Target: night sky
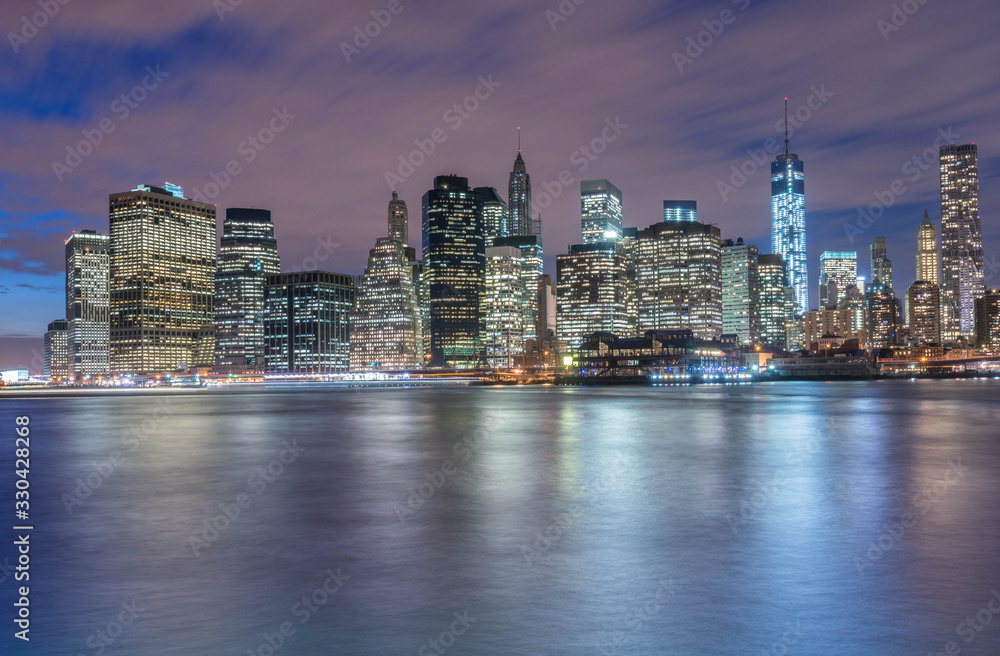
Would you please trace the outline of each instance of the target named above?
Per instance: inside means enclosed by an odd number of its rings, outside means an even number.
[[[662,199],[697,199],[701,221],[719,224],[725,238],[743,237],[770,253],[769,173],[752,165],[747,152],[780,141],[784,96],[805,121],[792,132],[792,149],[805,161],[810,293],[815,298],[819,254],[824,250],[858,250],[862,275],[868,275],[868,246],[875,235],[887,237],[899,296],[913,279],[916,230],[926,206],[936,224],[940,218],[936,159],[925,171],[911,162],[938,143],[939,131],[979,145],[987,285],[1000,285],[1000,140],[996,120],[1000,103],[1000,12],[992,0],[906,0],[894,14],[893,2],[756,0],[699,2],[627,0],[460,2],[456,0],[290,0],[68,1],[51,19],[36,33],[23,25],[40,11],[36,1],[6,0],[0,6],[0,151],[0,367],[40,365],[41,336],[48,322],[64,316],[63,239],[75,229],[108,230],[108,194],[169,180],[218,204],[221,218],[230,205],[272,209],[284,270],[294,270],[319,249],[322,270],[360,274],[376,237],[384,235],[390,188],[385,176],[437,129],[447,137],[397,188],[409,205],[411,242],[418,241],[421,197],[438,174],[463,174],[476,186],[496,186],[505,197],[520,125],[525,158],[542,218],[548,271],[554,274],[554,256],[580,240],[579,180],[607,177],[624,192],[625,225],[645,227],[662,218]],[[844,226],[858,224],[858,208],[882,199],[897,179],[906,188],[883,214],[851,240]],[[66,151],[103,126],[110,129],[78,161]],[[240,171],[214,197],[213,175],[232,161]],[[373,10],[387,23],[367,45],[355,33],[374,20]],[[752,175],[724,196],[718,183],[733,184],[731,167],[745,165]],[[247,142],[270,125],[283,128],[267,145]],[[580,149],[597,139],[601,154],[589,159]],[[546,183],[560,195],[546,205]]]

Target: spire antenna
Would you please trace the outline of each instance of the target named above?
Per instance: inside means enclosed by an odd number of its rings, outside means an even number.
[[[789,148],[788,125],[788,99],[789,98],[785,97],[785,149],[786,161],[789,154]]]
[[[520,154],[521,150],[521,129],[519,125],[518,130],[518,151]]]

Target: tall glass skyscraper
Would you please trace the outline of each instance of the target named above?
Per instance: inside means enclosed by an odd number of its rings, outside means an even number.
[[[495,368],[512,368],[525,352],[525,315],[523,307],[522,255],[520,249],[510,246],[495,246],[486,249],[486,279],[483,303],[484,325],[484,344],[488,366]]]
[[[758,257],[758,273],[760,288],[759,298],[761,321],[761,344],[784,350],[787,346],[787,325],[794,317],[794,292],[787,285],[787,272],[785,262],[781,256],[776,254],[763,254]]]
[[[264,322],[266,277],[280,273],[280,264],[270,211],[260,209],[228,208],[224,224],[216,278],[215,301],[216,330],[215,335],[215,350],[216,368],[223,373],[260,373],[264,371]]]
[[[427,290],[429,309],[431,367],[475,368],[480,362],[481,302],[485,280],[485,238],[483,228],[483,196],[470,188],[467,178],[449,175],[436,177],[434,188],[425,194],[422,201],[424,274],[423,283]]]
[[[495,240],[509,235],[510,215],[508,206],[501,196],[498,190],[492,187],[477,187],[474,191],[482,197],[483,205],[483,229],[487,247],[492,246]]]
[[[806,240],[804,178],[804,164],[797,154],[788,152],[788,141],[786,133],[785,150],[771,165],[772,228],[771,232],[773,253],[781,255],[787,266],[788,284],[794,290],[797,315],[809,310],[808,272]]]
[[[974,331],[975,311],[974,301],[985,293],[983,252],[979,206],[978,152],[975,144],[962,145],[944,145],[940,147],[942,238],[942,285],[948,302],[953,305],[961,333],[968,335]]]
[[[108,375],[110,370],[109,295],[110,237],[88,229],[70,236],[65,243],[66,273],[66,297],[68,376],[74,380],[85,380]]]
[[[618,242],[621,238],[623,233],[623,201],[622,192],[605,178],[601,180],[585,180],[581,182],[582,239],[584,244],[608,241]]]
[[[217,262],[216,239],[216,206],[183,198],[175,186],[171,192],[161,187],[141,185],[133,191],[110,195],[110,360],[112,374],[154,374],[194,367],[214,366],[214,297]]]
[[[517,156],[509,180],[508,198],[510,211],[509,230],[503,235],[521,236],[537,234],[532,222],[532,212],[531,208],[532,196],[530,175],[526,172],[526,168],[519,145]]]
[[[760,312],[759,251],[758,246],[746,244],[741,237],[737,242],[726,240],[723,244],[721,259],[722,334],[737,334],[742,344],[757,344],[760,340]]]
[[[826,251],[821,254],[820,261],[820,272],[819,289],[820,309],[836,309],[840,301],[844,296],[848,287],[857,286],[857,252],[836,252]]]
[[[265,372],[273,374],[313,374],[346,373],[349,369],[350,350],[349,331],[349,318],[354,304],[355,290],[353,276],[321,271],[309,271],[268,276],[265,309]]]
[[[596,332],[608,332],[621,335],[629,329],[626,301],[625,261],[619,246],[613,242],[597,242],[571,246],[568,254],[557,255],[557,332],[559,340],[567,343],[571,351],[579,348],[588,336]]]
[[[873,241],[870,251],[871,255],[871,281],[873,285],[881,285],[887,288],[890,293],[894,291],[892,267],[891,261],[888,257],[886,241],[884,237],[876,237]]]
[[[51,381],[65,381],[70,375],[68,352],[68,322],[64,319],[59,319],[49,324],[43,339],[43,376]]]

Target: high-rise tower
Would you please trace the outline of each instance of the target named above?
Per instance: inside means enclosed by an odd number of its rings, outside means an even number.
[[[916,259],[916,280],[930,283],[936,287],[940,286],[940,262],[936,230],[930,219],[929,214],[926,209],[923,219],[918,229],[918,247]]]
[[[790,153],[787,126],[787,101],[786,97],[786,126],[785,153],[779,154],[771,166],[772,226],[772,252],[782,256],[787,268],[788,284],[794,290],[797,314],[801,314],[809,309],[808,271],[806,243],[804,177],[804,164],[797,154]]]
[[[876,237],[873,241],[870,248],[871,264],[871,283],[874,285],[883,285],[891,294],[893,291],[893,283],[892,264],[887,254],[887,245],[884,237]]]
[[[948,302],[953,306],[960,331],[964,334],[970,334],[974,331],[975,315],[974,301],[985,293],[983,254],[979,205],[978,154],[976,144],[962,145],[944,145],[940,147],[942,238],[942,285]]]
[[[584,244],[589,244],[608,241],[617,242],[623,237],[623,199],[622,192],[605,178],[600,180],[585,180],[581,182],[582,239]]]
[[[531,211],[532,203],[531,181],[521,153],[520,140],[520,128],[518,128],[518,153],[514,163],[513,169],[510,174],[508,202],[509,206],[509,222],[508,229],[498,236],[523,236],[537,234],[533,224]]]
[[[109,374],[109,257],[110,248],[108,236],[89,230],[84,230],[70,236],[65,243],[66,271],[66,306],[67,330],[68,375],[73,380],[84,380]]]
[[[262,373],[264,369],[264,319],[267,277],[280,273],[280,264],[270,211],[261,209],[227,208],[224,224],[215,287],[215,359],[217,370],[227,373]]]
[[[398,193],[394,191],[388,207],[388,237],[398,239],[404,246],[408,245],[408,209],[405,201],[399,199]]]

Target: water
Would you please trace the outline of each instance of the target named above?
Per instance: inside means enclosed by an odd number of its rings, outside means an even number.
[[[950,640],[961,654],[1000,654],[1000,621],[987,607],[1000,584],[1000,381],[770,383],[741,387],[644,388],[505,388],[212,391],[0,398],[0,425],[11,447],[15,415],[32,417],[32,645],[12,640],[13,580],[0,582],[3,653],[140,655],[470,654],[474,655],[687,654],[919,655],[944,653]],[[13,505],[12,447],[1,456],[4,505]],[[2,556],[16,558],[6,528]],[[960,623],[980,612],[979,630]]]

